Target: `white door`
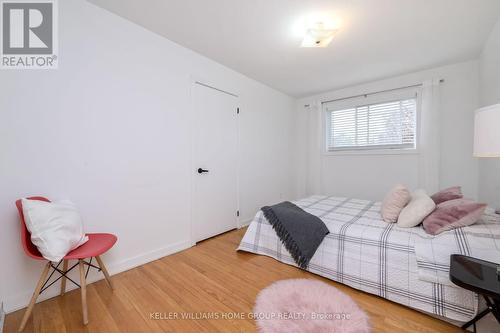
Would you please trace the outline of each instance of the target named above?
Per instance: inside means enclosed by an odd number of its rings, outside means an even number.
[[[237,97],[230,94],[195,82],[194,87],[194,111],[196,120],[195,129],[194,158],[195,166],[193,171],[194,175],[193,222],[193,236],[196,242],[236,228],[237,224],[237,170],[238,166],[237,159],[238,136],[237,117]]]

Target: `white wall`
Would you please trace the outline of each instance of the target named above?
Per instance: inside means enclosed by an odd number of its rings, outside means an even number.
[[[470,61],[383,80],[300,99],[297,104],[297,110],[299,123],[306,124],[300,129],[299,140],[309,159],[302,160],[298,167],[302,174],[296,189],[298,197],[315,193],[381,200],[390,187],[397,183],[403,183],[414,189],[421,185],[421,170],[419,170],[419,156],[410,154],[392,155],[326,155],[321,152],[319,128],[323,125],[316,123],[318,117],[312,116],[315,106],[324,101],[417,84],[433,79],[442,79],[446,81],[440,85],[441,104],[439,109],[441,121],[439,129],[440,145],[439,170],[436,171],[440,188],[456,185],[462,185],[465,196],[477,198],[477,161],[472,157],[473,127],[473,112],[478,103],[478,61]]]
[[[60,14],[59,34],[60,56],[59,69],[51,71],[1,71],[0,76],[0,220],[2,224],[0,235],[0,297],[9,311],[26,305],[40,273],[43,264],[27,258],[22,251],[19,239],[19,224],[14,202],[18,198],[33,195],[44,195],[53,199],[69,198],[80,206],[87,231],[113,232],[119,236],[119,242],[104,258],[112,272],[117,272],[190,246],[190,183],[192,174],[191,155],[192,126],[189,94],[192,75],[240,95],[241,117],[241,222],[251,218],[259,207],[291,196],[293,191],[290,147],[293,119],[294,100],[108,12],[81,0],[59,0]],[[56,294],[53,288],[45,297]]]
[[[500,18],[491,33],[483,49],[479,60],[480,74],[480,106],[486,106],[500,103]],[[487,202],[495,208],[500,209],[500,159],[480,159],[479,164],[479,191],[481,200]]]

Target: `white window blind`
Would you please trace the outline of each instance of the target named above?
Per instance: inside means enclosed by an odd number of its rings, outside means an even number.
[[[382,149],[416,149],[417,115],[417,97],[414,93],[410,99],[406,96],[395,100],[376,102],[369,104],[355,104],[363,102],[358,99],[351,102],[333,103],[327,103],[325,108],[326,112],[326,145],[328,151],[357,150]]]

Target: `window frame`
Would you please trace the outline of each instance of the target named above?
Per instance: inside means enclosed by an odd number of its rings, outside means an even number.
[[[342,99],[335,101],[327,101],[321,102],[321,113],[322,135],[321,133],[322,148],[321,148],[323,155],[396,155],[419,154],[420,141],[421,133],[420,129],[421,121],[422,91],[421,87],[414,87],[410,88],[392,89],[389,91],[373,94],[368,93],[357,97]],[[416,112],[415,141],[415,147],[401,148],[401,145],[393,146],[384,145],[367,147],[367,146],[339,148],[332,150],[329,149],[330,117],[332,111],[360,107],[369,105],[399,101],[400,100],[416,98]]]

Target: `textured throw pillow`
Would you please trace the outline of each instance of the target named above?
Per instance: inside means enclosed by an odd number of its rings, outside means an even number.
[[[401,212],[397,221],[397,226],[407,228],[414,227],[418,225],[430,214],[434,211],[436,205],[432,199],[428,196],[424,190],[415,190],[411,195],[411,199],[407,206],[403,208]]]
[[[401,211],[409,202],[411,197],[410,193],[407,188],[403,185],[398,184],[387,194],[383,201],[381,208],[381,214],[384,221],[391,223],[395,223],[397,220]]]
[[[83,231],[83,227],[81,218],[74,204],[68,201],[60,202],[47,202],[36,200],[21,199],[26,226],[31,235],[31,241],[38,249],[44,258],[51,261],[56,262],[60,261],[67,253],[83,244],[88,240]]]
[[[438,205],[443,202],[449,201],[450,200],[459,199],[463,198],[463,195],[461,191],[461,187],[459,186],[454,186],[456,187],[451,187],[440,191],[432,195],[431,197],[437,206]]]
[[[456,199],[440,203],[434,212],[424,219],[423,226],[426,232],[432,235],[436,235],[448,230],[471,225],[477,222],[482,216],[487,206],[486,204],[481,203],[477,203],[471,200],[465,199]]]

